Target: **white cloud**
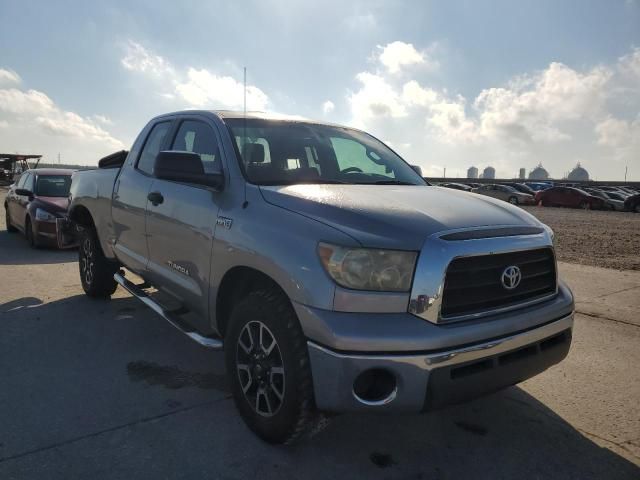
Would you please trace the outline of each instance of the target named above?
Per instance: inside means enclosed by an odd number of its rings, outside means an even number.
[[[601,65],[584,69],[576,69],[554,61],[542,70],[515,77],[504,85],[485,88],[469,101],[464,97],[428,85],[414,73],[414,78],[404,79],[396,74],[404,66],[421,63],[419,51],[411,46],[404,57],[379,55],[371,71],[359,72],[355,78],[358,88],[347,96],[352,118],[351,123],[361,128],[367,129],[397,145],[411,144],[402,150],[409,161],[422,165],[429,174],[441,174],[441,165],[446,160],[453,171],[465,171],[470,164],[495,166],[499,175],[511,177],[519,167],[531,168],[541,161],[556,175],[567,170],[579,160],[600,178],[607,177],[606,159],[612,159],[619,162],[638,162],[640,153],[640,121],[638,114],[640,95],[640,49],[634,49],[611,65]]]
[[[21,83],[21,79],[19,75],[15,71],[8,69],[4,69],[0,68],[0,86],[17,85]]]
[[[241,108],[244,104],[244,88],[243,83],[237,81],[229,76],[218,76],[205,69],[199,69],[189,68],[186,80],[175,85],[175,92],[191,106],[197,107],[214,106],[222,106],[226,108]],[[253,85],[247,85],[246,93],[247,108],[251,110],[266,110],[268,103],[268,97],[263,91]]]
[[[602,146],[607,148],[614,160],[620,163],[635,165],[636,169],[640,164],[640,114],[634,120],[628,121],[615,118],[610,116],[598,123],[595,127],[595,132],[597,136],[597,143]]]
[[[390,117],[397,118],[407,116],[406,107],[400,99],[400,93],[382,76],[366,72],[361,72],[355,76],[361,85],[361,88],[356,92],[349,95],[348,99],[354,119],[357,124],[366,124],[369,119],[380,117]]]
[[[64,152],[65,159],[83,164],[92,163],[102,156],[114,150],[124,148],[123,144],[95,122],[94,118],[85,118],[74,112],[66,111],[55,104],[53,100],[44,93],[33,89],[25,90],[17,88],[0,88],[0,125],[3,129],[3,148],[12,151],[20,151],[26,153],[41,153],[53,157],[59,152]]]
[[[640,47],[636,47],[628,54],[623,56],[619,59],[619,63],[620,67],[623,72],[628,73],[634,76],[640,81]]]
[[[169,74],[173,75],[173,67],[162,57],[154,54],[146,49],[141,45],[133,41],[129,41],[125,48],[126,52],[125,56],[121,59],[121,64],[127,69],[133,71],[152,74],[158,76]]]
[[[399,41],[395,41],[384,46],[378,46],[380,53],[378,57],[379,61],[386,69],[389,73],[396,74],[400,72],[403,67],[420,64],[423,64],[432,69],[437,68],[438,64],[433,60],[424,52],[419,52],[412,44]]]
[[[96,114],[91,117],[92,119],[101,124],[108,126],[113,125],[113,121],[109,118],[103,115]]]
[[[480,130],[482,135],[488,138],[500,138],[507,141],[528,142],[556,142],[570,139],[570,135],[562,129],[562,122],[576,119],[594,118],[601,113],[606,97],[605,86],[613,75],[610,69],[599,67],[583,74],[559,63],[551,63],[548,68],[538,74],[517,78],[508,87],[484,89],[473,103],[480,116]]]
[[[244,84],[230,76],[217,74],[203,68],[188,67],[184,70],[177,69],[166,59],[148,50],[136,42],[129,41],[125,48],[125,55],[121,60],[121,64],[128,70],[140,73],[159,83],[159,87],[165,90],[158,94],[163,98],[186,107],[239,109],[244,107]],[[269,98],[262,90],[254,85],[247,85],[246,92],[247,110],[266,110],[269,105]]]
[[[325,115],[332,113],[335,109],[335,104],[330,100],[328,100],[322,103],[322,110]]]

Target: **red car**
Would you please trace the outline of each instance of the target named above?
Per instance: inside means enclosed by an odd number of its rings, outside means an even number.
[[[67,210],[69,203],[69,192],[73,170],[61,169],[32,169],[24,172],[16,183],[11,186],[5,199],[6,227],[9,232],[23,231],[32,247],[36,248],[40,246],[68,246],[66,239],[69,223],[67,219]]]
[[[547,206],[555,206],[576,208],[589,209],[605,209],[606,205],[604,200],[577,188],[557,186],[553,187],[537,192],[535,196],[535,200],[538,205]]]

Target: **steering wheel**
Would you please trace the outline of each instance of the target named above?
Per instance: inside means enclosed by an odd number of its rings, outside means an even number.
[[[356,167],[349,167],[339,172],[342,173],[350,173],[352,172],[363,173],[363,172],[360,168]]]

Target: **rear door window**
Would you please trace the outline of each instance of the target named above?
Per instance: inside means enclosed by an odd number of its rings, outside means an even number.
[[[145,173],[150,175],[153,173],[153,169],[157,155],[160,151],[164,143],[164,140],[169,130],[171,124],[170,120],[156,124],[152,129],[148,136],[137,164],[137,169]]]

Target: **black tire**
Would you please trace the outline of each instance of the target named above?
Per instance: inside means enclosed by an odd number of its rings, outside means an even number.
[[[118,265],[110,261],[105,257],[98,240],[95,230],[91,227],[85,227],[80,234],[79,259],[79,268],[81,281],[83,289],[88,296],[96,298],[108,298],[116,291],[117,284],[113,277],[118,269]]]
[[[635,205],[634,210],[636,213],[640,213],[640,203],[639,203]]]
[[[7,232],[13,233],[17,232],[17,228],[14,227],[11,223],[10,217],[8,209],[8,206],[5,205],[5,218],[6,228]]]
[[[311,371],[306,341],[296,315],[287,298],[274,288],[250,293],[236,305],[231,314],[228,330],[225,339],[225,359],[227,374],[236,406],[247,426],[264,441],[275,444],[292,443],[314,428],[320,418],[315,409]],[[270,353],[265,357],[264,340],[259,349],[254,340],[248,349],[248,339],[256,336],[256,327],[268,339],[270,334],[276,343],[275,347],[269,342]],[[262,360],[255,358],[257,354],[248,353],[255,350],[263,356]],[[282,372],[275,375],[271,372],[281,365]],[[254,401],[253,390],[257,392]],[[267,411],[267,401],[271,416]]]
[[[33,227],[31,222],[30,217],[26,217],[25,224],[25,235],[30,247],[36,249],[40,247],[37,237],[33,230]]]
[[[513,205],[518,205],[519,203],[517,197],[513,196],[511,196],[508,201]]]
[[[584,201],[580,203],[579,207],[584,210],[591,210],[592,208],[591,204],[589,202],[585,201]]]

